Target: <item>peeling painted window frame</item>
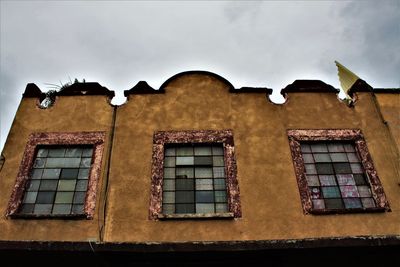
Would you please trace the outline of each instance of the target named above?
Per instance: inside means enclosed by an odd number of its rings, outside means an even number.
[[[6,213],[6,217],[15,218],[37,219],[44,218],[59,218],[63,219],[70,218],[80,218],[93,219],[95,211],[97,188],[99,181],[101,169],[101,165],[104,149],[104,144],[106,135],[105,132],[47,132],[43,133],[32,133],[28,139],[14,187],[11,195]],[[43,145],[93,145],[93,151],[92,162],[89,174],[88,183],[84,207],[84,214],[62,214],[58,215],[36,214],[22,214],[18,213],[26,190],[26,185],[30,178],[30,173],[34,163],[36,154],[38,147]]]
[[[360,129],[291,129],[287,131],[295,173],[300,193],[300,196],[304,214],[321,214],[344,213],[371,212],[379,212],[390,211],[390,207],[384,192],[382,185],[375,168],[365,140]],[[303,141],[350,141],[354,143],[357,152],[360,157],[363,168],[368,177],[369,183],[373,197],[376,203],[376,207],[372,208],[346,209],[336,210],[320,209],[322,210],[313,209],[311,196],[309,191],[305,173],[305,168],[304,161],[302,156],[300,142]]]
[[[191,219],[212,218],[216,219],[223,218],[238,218],[242,216],[240,201],[240,195],[237,177],[237,171],[234,148],[233,135],[232,130],[189,130],[187,131],[158,131],[154,133],[153,140],[152,171],[149,216],[149,220],[166,219]],[[165,146],[169,144],[191,144],[194,143],[206,143],[210,144],[219,143],[223,144],[225,162],[226,184],[228,204],[228,213],[187,214],[175,214],[167,215],[162,213],[162,193],[164,162],[164,154]]]

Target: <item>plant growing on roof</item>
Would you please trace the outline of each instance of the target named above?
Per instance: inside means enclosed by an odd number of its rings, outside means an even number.
[[[70,77],[69,78],[69,82],[64,83],[64,85],[60,80],[60,85],[56,84],[49,83],[45,83],[46,85],[50,85],[49,88],[52,88],[45,93],[45,97],[41,102],[39,106],[40,106],[40,108],[46,109],[52,106],[55,102],[57,93],[62,91],[69,87],[73,84],[78,83],[85,83],[85,79],[84,78],[81,82],[76,78],[75,78],[73,83]]]

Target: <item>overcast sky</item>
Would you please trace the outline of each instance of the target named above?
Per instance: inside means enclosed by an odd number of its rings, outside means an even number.
[[[44,91],[51,89],[44,83],[65,83],[75,78],[98,82],[117,93],[113,103],[124,103],[123,92],[143,79],[156,89],[170,77],[182,71],[195,70],[205,70],[217,73],[230,81],[235,87],[254,86],[274,88],[274,94],[297,79],[319,79],[339,88],[335,60],[339,61],[374,87],[400,87],[400,0],[390,1],[226,1],[58,1],[5,1],[1,0],[0,73],[0,147],[1,151],[23,92],[27,83],[34,82]]]

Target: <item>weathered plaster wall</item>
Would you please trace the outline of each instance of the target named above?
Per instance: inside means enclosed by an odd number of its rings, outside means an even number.
[[[290,93],[288,102],[283,105],[275,105],[267,101],[265,94],[260,93],[238,94],[228,93],[228,85],[208,75],[190,74],[171,81],[165,89],[166,93],[158,95],[131,95],[129,101],[117,110],[117,121],[111,166],[105,241],[120,242],[171,241],[242,240],[283,239],[341,236],[400,234],[400,191],[397,185],[394,167],[396,159],[385,153],[385,149],[393,144],[382,130],[382,124],[376,112],[371,96],[367,93],[359,93],[359,101],[355,108],[350,108],[339,102],[334,93]],[[233,129],[243,218],[231,220],[152,221],[148,219],[150,188],[152,144],[154,131],[165,130],[190,130],[193,129]],[[360,128],[363,132],[377,170],[391,206],[392,212],[372,214],[312,215],[304,215],[302,209],[287,137],[286,130],[295,128],[317,129],[322,128]]]
[[[99,239],[99,216],[102,205],[100,196],[103,178],[105,174],[105,167],[113,109],[109,104],[106,96],[63,96],[57,98],[55,105],[48,109],[41,109],[37,107],[38,98],[23,98],[19,107],[5,146],[3,152],[6,159],[3,168],[0,173],[0,205],[1,209],[0,226],[0,240],[46,240],[85,241],[89,239]],[[4,216],[17,175],[28,137],[33,132],[76,132],[80,131],[105,131],[107,135],[106,139],[99,185],[96,210],[93,220],[30,219],[8,219]]]
[[[376,97],[378,101],[381,111],[385,120],[386,120],[396,142],[398,150],[400,150],[400,93],[375,93]]]

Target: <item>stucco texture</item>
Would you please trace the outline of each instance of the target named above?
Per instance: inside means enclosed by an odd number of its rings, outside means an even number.
[[[104,242],[137,242],[243,240],[291,239],[339,236],[379,235],[400,235],[400,192],[395,171],[396,158],[384,152],[394,143],[388,138],[370,93],[359,93],[359,100],[354,108],[350,108],[339,101],[334,93],[289,93],[287,104],[279,105],[271,104],[263,93],[250,93],[236,94],[228,92],[229,85],[209,75],[189,74],[172,79],[165,87],[165,94],[147,95],[131,95],[127,103],[118,108],[110,175],[110,179]],[[149,207],[153,133],[157,131],[180,130],[208,130],[233,129],[242,211],[242,218],[218,220],[152,220],[148,219]],[[325,215],[304,215],[302,208],[287,136],[287,129],[344,129],[342,128],[361,129],[363,133],[373,160],[392,210],[392,212],[355,214]]]
[[[53,107],[46,109],[39,109],[37,98],[23,98],[18,109],[3,151],[5,162],[0,174],[0,204],[2,215],[0,219],[0,240],[35,240],[76,241],[99,240],[99,228],[102,224],[98,217],[102,215],[101,195],[104,179],[107,150],[113,110],[106,96],[62,96],[57,99]],[[104,131],[106,135],[100,178],[96,208],[94,219],[90,220],[83,219],[75,220],[51,219],[11,219],[4,216],[11,193],[15,183],[25,148],[30,134],[34,132],[81,132],[83,131]]]

